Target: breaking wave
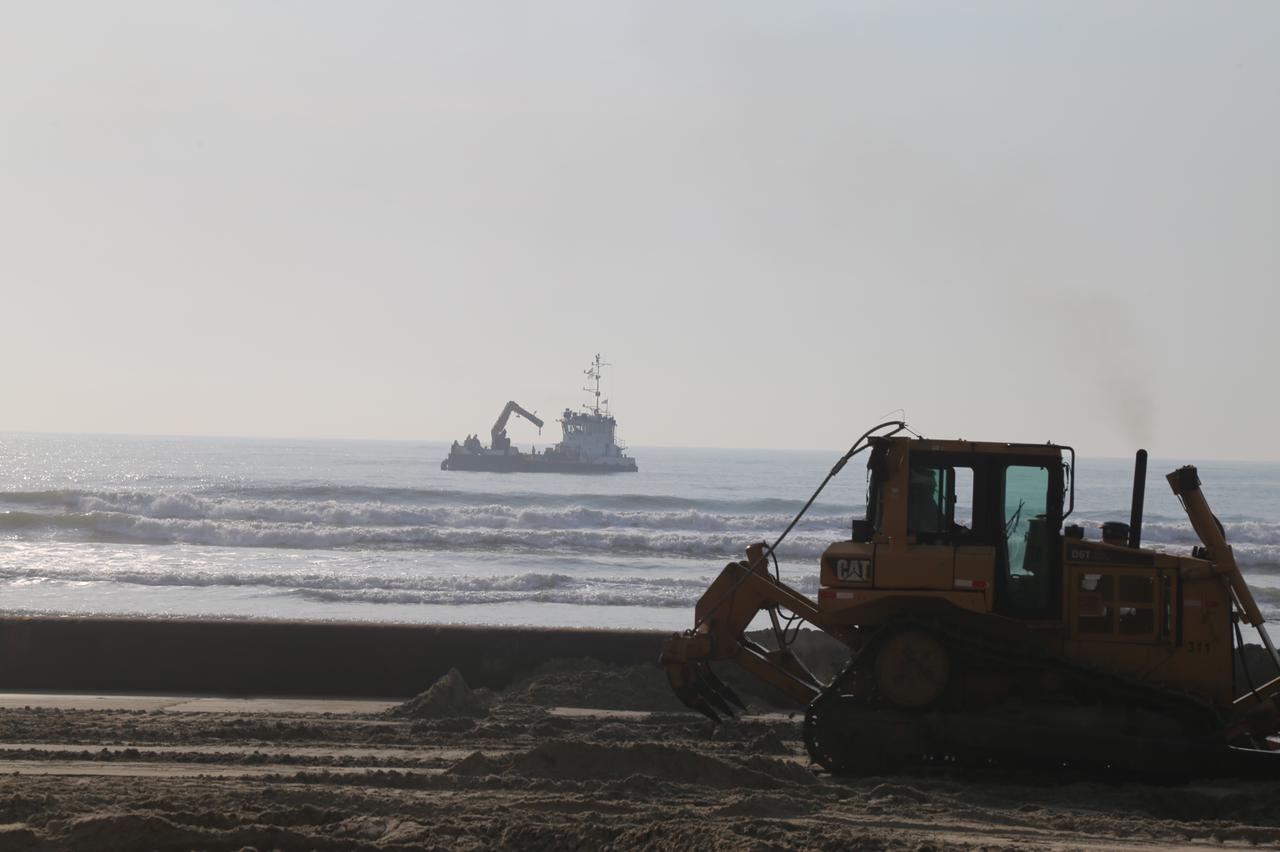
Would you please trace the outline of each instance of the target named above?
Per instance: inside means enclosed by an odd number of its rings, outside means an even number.
[[[668,609],[693,606],[725,560],[740,558],[746,543],[776,537],[800,506],[797,502],[773,499],[696,499],[663,495],[491,494],[439,489],[402,489],[328,485],[168,491],[74,489],[0,493],[0,542],[73,548],[83,545],[171,545],[207,548],[194,556],[181,551],[157,559],[167,567],[154,568],[136,547],[118,558],[63,563],[51,550],[29,566],[18,552],[0,563],[0,582],[34,588],[51,581],[63,588],[109,584],[116,589],[148,590],[169,600],[201,600],[201,590],[223,588],[230,594],[277,600],[285,611],[310,611],[330,605],[379,606],[530,604]],[[862,508],[818,506],[779,548],[791,582],[808,595],[817,593],[816,559],[831,542],[848,537],[849,522]],[[1280,523],[1235,519],[1223,524],[1241,567],[1255,576],[1280,574]],[[1198,541],[1187,520],[1152,515],[1143,526],[1144,545],[1174,553],[1187,553]],[[1256,595],[1269,616],[1280,612],[1280,589],[1254,584]],[[1099,520],[1077,518],[1096,539]],[[295,554],[249,553],[243,549],[281,549]],[[343,566],[327,572],[320,567],[334,560]]]
[[[115,514],[86,515],[98,540],[169,544],[191,544],[230,547],[263,547],[309,549],[363,548],[400,548],[527,551],[604,552],[616,554],[651,554],[696,557],[716,557],[739,554],[746,543],[762,539],[778,528],[760,529],[756,533],[667,530],[556,528],[413,526],[333,527],[307,523],[219,522],[204,520],[157,519]],[[830,535],[816,536],[809,534],[793,534],[785,544],[786,553],[793,556],[818,556],[830,541]]]
[[[57,540],[305,549],[398,548],[524,551],[598,552],[703,557],[739,554],[746,543],[775,536],[790,521],[790,513],[761,511],[760,501],[738,501],[733,512],[698,506],[671,508],[608,508],[578,504],[543,506],[524,500],[446,505],[299,499],[291,488],[292,497],[267,499],[192,493],[100,492],[73,491],[0,494],[0,503],[20,507],[0,512],[0,535]],[[807,517],[787,544],[786,552],[794,556],[815,556],[847,527],[850,514],[814,514]],[[366,495],[371,489],[341,489]]]
[[[705,592],[710,577],[580,576],[558,572],[532,572],[484,577],[463,575],[356,576],[327,573],[227,572],[192,570],[104,570],[100,568],[40,569],[0,568],[0,579],[8,582],[30,580],[70,583],[110,583],[156,588],[249,588],[314,602],[419,605],[455,605],[505,603],[551,603],[600,606],[689,607]],[[813,593],[817,587],[817,576],[796,583],[803,590]]]
[[[737,555],[747,542],[773,538],[790,520],[797,504],[779,499],[701,500],[656,495],[608,495],[486,494],[437,489],[406,489],[345,486],[252,487],[241,491],[175,492],[57,490],[0,493],[0,534],[9,538],[303,549],[395,548],[644,554],[699,558]],[[1280,572],[1280,523],[1247,520],[1223,524],[1241,567]],[[829,507],[806,517],[783,548],[789,557],[817,557],[829,542],[843,537],[858,506],[835,514]],[[1187,521],[1155,517],[1143,524],[1144,545],[1175,553],[1186,552],[1199,541]],[[1094,530],[1101,522],[1085,518],[1077,521]]]
[[[682,497],[678,495],[520,492],[506,493],[433,488],[402,488],[327,484],[323,485],[248,486],[231,489],[218,487],[192,492],[99,491],[75,489],[0,492],[0,505],[39,505],[72,509],[98,500],[134,511],[199,511],[199,506],[243,503],[247,505],[279,503],[285,505],[363,504],[408,507],[480,507],[500,504],[512,509],[561,509],[590,505],[594,510],[617,511],[679,512],[685,510],[734,514],[793,514],[804,501],[776,498],[723,499]],[[860,508],[842,505],[841,510],[847,514]]]
[[[651,449],[641,454],[641,473],[614,478],[463,475],[438,470],[445,444],[91,436],[0,435],[0,605],[10,612],[135,614],[149,617],[198,616],[429,620],[684,629],[691,608],[727,560],[741,558],[745,545],[780,534],[829,468],[836,454]],[[1280,603],[1280,465],[1220,464],[1213,474],[1215,509],[1262,605],[1270,616]],[[780,549],[782,578],[811,596],[817,593],[817,557],[831,542],[848,538],[850,518],[862,515],[865,474],[851,467],[825,493]],[[1097,463],[1081,481],[1074,518],[1096,540],[1100,521],[1127,518],[1132,468],[1126,463]],[[1173,498],[1150,488],[1143,544],[1179,555],[1198,542]]]
[[[1280,544],[1280,523],[1274,523],[1257,521],[1224,522],[1223,527],[1227,538],[1233,547],[1242,544],[1256,544],[1271,545]],[[1145,522],[1142,527],[1143,539],[1170,544],[1184,545],[1188,547],[1200,544],[1199,540],[1188,521],[1179,522]]]
[[[758,529],[763,525],[786,524],[787,516],[780,514],[726,514],[691,508],[676,510],[612,510],[576,505],[559,508],[524,507],[505,504],[484,504],[453,506],[418,506],[372,503],[345,503],[332,500],[315,502],[210,499],[183,493],[168,495],[84,495],[70,502],[80,513],[124,514],[160,520],[239,521],[329,525],[338,527],[410,525],[538,529],[625,528],[721,531]],[[846,526],[847,516],[815,516],[808,519],[812,525]]]
[[[1223,528],[1238,563],[1243,568],[1264,571],[1280,571],[1280,523],[1257,521],[1224,522]],[[1191,548],[1200,544],[1200,540],[1186,519],[1179,521],[1144,521],[1142,529],[1142,546],[1165,551],[1177,555],[1189,555]],[[1101,527],[1100,521],[1083,521],[1087,528]]]

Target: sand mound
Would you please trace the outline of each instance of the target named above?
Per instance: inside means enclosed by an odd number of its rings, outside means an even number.
[[[729,817],[770,818],[791,819],[821,808],[823,803],[809,798],[805,795],[780,795],[760,793],[752,793],[735,799],[715,810],[716,816]]]
[[[556,659],[539,666],[526,678],[512,685],[503,695],[504,703],[525,704],[541,707],[566,706],[598,709],[644,711],[680,711],[685,709],[672,692],[664,671],[656,665],[617,666],[586,658],[580,659]]]
[[[1263,646],[1256,644],[1246,644],[1241,651],[1233,655],[1237,696],[1245,694],[1250,690],[1250,679],[1254,688],[1260,688],[1278,675],[1276,664],[1270,654]]]
[[[813,674],[820,682],[828,682],[848,663],[851,653],[849,646],[821,631],[809,628],[802,628],[795,634],[790,649]],[[748,638],[769,649],[773,649],[778,646],[772,630],[766,629],[746,633]]]
[[[769,730],[752,738],[749,742],[747,748],[749,754],[786,754],[791,751],[774,730]]]
[[[392,716],[422,719],[434,719],[458,717],[476,717],[486,715],[487,709],[484,702],[469,687],[458,670],[454,667],[424,692],[388,712]]]
[[[820,631],[805,628],[796,633],[790,649],[820,682],[826,683],[845,666],[850,656],[850,647]],[[797,712],[802,706],[782,691],[763,681],[731,662],[714,665],[715,672],[752,710]],[[772,630],[759,630],[745,634],[747,638],[768,649],[775,649],[777,645]]]
[[[474,751],[460,761],[449,768],[445,774],[469,777],[477,777],[500,774],[506,769],[505,765],[499,761],[486,755],[479,751]]]
[[[889,805],[907,803],[921,804],[929,801],[930,795],[908,785],[889,783],[879,783],[868,794],[868,804]]]
[[[511,775],[558,780],[593,781],[621,780],[635,776],[646,776],[667,782],[719,788],[738,787],[757,789],[774,789],[781,785],[814,783],[814,777],[801,767],[781,761],[768,761],[758,758],[748,766],[738,765],[684,748],[648,743],[614,745],[562,740],[543,743],[526,752],[499,759],[491,758],[477,752],[454,765],[448,773],[458,775]]]
[[[561,658],[546,662],[504,691],[502,702],[540,707],[566,706],[597,709],[660,712],[680,712],[688,709],[674,696],[664,670],[658,665],[619,666],[587,658]],[[791,648],[824,683],[844,666],[849,656],[849,648],[821,631],[800,630]],[[716,671],[750,707],[795,710],[797,704],[784,694],[731,664],[717,666]],[[772,631],[756,631],[748,636],[768,647],[773,647]]]

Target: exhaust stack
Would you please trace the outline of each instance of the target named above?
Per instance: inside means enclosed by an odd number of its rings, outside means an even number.
[[[1132,548],[1139,548],[1141,541],[1141,531],[1143,516],[1147,462],[1148,455],[1146,449],[1140,449],[1136,452],[1128,542],[1128,546]]]

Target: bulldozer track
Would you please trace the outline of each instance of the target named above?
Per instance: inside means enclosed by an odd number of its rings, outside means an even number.
[[[1280,753],[1230,747],[1225,740],[1223,719],[1211,705],[1194,696],[1155,684],[1140,682],[987,635],[940,620],[903,617],[884,624],[805,711],[804,741],[812,760],[830,772],[844,774],[881,774],[908,766],[972,765],[1113,772],[1156,777],[1216,774],[1280,774]],[[958,678],[993,673],[1032,687],[1013,702],[983,705],[965,697],[962,683],[955,683],[933,706],[912,710],[893,707],[878,687],[873,669],[876,653],[888,637],[907,630],[929,632],[946,648]]]

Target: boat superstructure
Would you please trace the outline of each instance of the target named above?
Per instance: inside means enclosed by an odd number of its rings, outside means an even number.
[[[639,470],[634,458],[625,454],[623,447],[617,443],[616,432],[617,423],[601,393],[602,368],[606,365],[598,353],[585,373],[589,384],[583,389],[592,395],[592,401],[580,410],[565,408],[561,418],[562,438],[557,444],[540,453],[535,450],[524,454],[512,445],[505,428],[511,414],[518,414],[541,428],[542,420],[513,401],[508,404],[491,430],[491,444],[486,448],[474,434],[462,442],[454,441],[449,455],[441,464],[441,470],[467,470],[471,471],[591,473],[633,472]]]

